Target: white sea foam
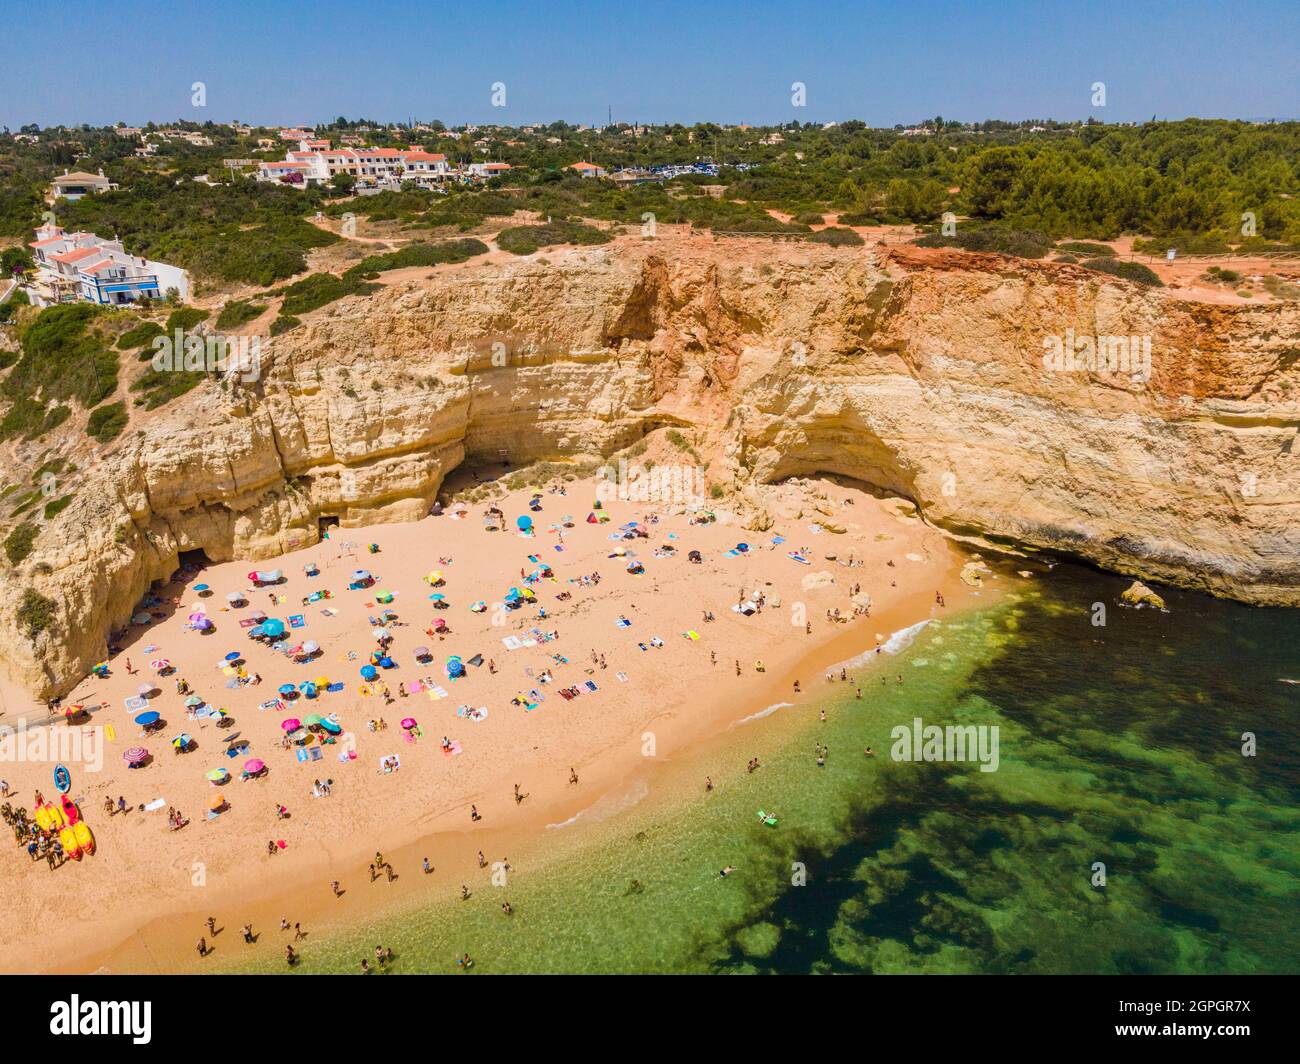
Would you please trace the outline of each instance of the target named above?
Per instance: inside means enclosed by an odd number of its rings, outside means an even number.
[[[899,654],[909,648],[923,629],[933,622],[927,619],[895,632],[880,647],[883,652],[893,655]],[[859,668],[867,665],[870,661],[878,656],[875,647],[846,661],[831,666],[826,672],[833,674],[843,670]]]
[[[736,721],[732,723],[731,728],[746,724],[769,716],[776,712],[781,708],[789,707],[794,704],[786,702],[779,702],[769,706],[762,710]]]
[[[597,823],[633,807],[647,797],[650,789],[646,782],[638,780],[624,790],[605,794],[590,806],[562,822],[546,825],[547,830],[560,829],[574,825],[581,820]]]

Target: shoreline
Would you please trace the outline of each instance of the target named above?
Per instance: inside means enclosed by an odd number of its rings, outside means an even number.
[[[679,791],[658,789],[654,780],[669,761],[719,759],[725,767],[712,771],[715,783],[738,773],[742,747],[752,744],[747,729],[778,713],[794,723],[782,727],[803,728],[816,718],[788,710],[808,710],[827,696],[824,678],[792,703],[776,697],[797,675],[841,665],[845,653],[872,639],[865,629],[852,627],[816,648],[768,682],[767,691],[747,701],[745,707],[764,705],[760,710],[735,716],[722,707],[709,733],[668,753],[605,781],[599,794],[535,806],[529,823],[509,827],[441,831],[381,851],[400,873],[395,884],[365,882],[366,847],[346,856],[355,893],[362,894],[371,887],[384,890],[383,900],[373,903],[367,894],[364,912],[328,896],[320,878],[307,876],[284,888],[241,900],[238,919],[266,932],[276,928],[282,916],[311,928],[311,935],[300,949],[309,948],[312,940],[328,939],[361,924],[397,918],[414,908],[455,902],[461,882],[481,884],[485,874],[469,856],[471,844],[489,855],[489,871],[498,854],[535,875],[565,858],[565,851],[581,851],[604,842],[601,829],[616,827],[619,815],[657,802],[666,806],[685,799]],[[249,964],[247,956],[232,955],[228,960],[198,960],[187,937],[208,915],[198,909],[152,921],[115,946],[72,958],[49,969],[50,973],[232,973]],[[459,845],[465,852],[452,862],[436,861],[432,884],[419,870],[422,857]],[[987,599],[947,608],[947,618],[996,604],[992,594]],[[882,660],[858,666],[874,679],[891,657],[882,654]],[[910,616],[920,602],[899,602],[897,616]],[[847,697],[847,688],[837,682],[831,689],[839,698]],[[217,919],[227,934],[234,930],[234,920]],[[885,633],[893,636],[914,629],[914,624]],[[628,793],[638,790],[639,796],[627,802]],[[869,656],[870,648],[850,656]]]
[[[313,838],[310,843],[204,886],[202,905],[175,893],[170,904],[142,902],[92,926],[97,942],[87,949],[86,934],[41,940],[39,970],[53,972],[189,972],[224,968],[224,956],[200,961],[193,947],[208,914],[228,929],[251,920],[257,930],[268,931],[284,916],[323,938],[393,910],[455,897],[461,883],[479,884],[483,877],[474,855],[480,848],[492,863],[505,855],[529,871],[547,865],[547,840],[606,820],[589,815],[592,809],[624,792],[630,779],[645,781],[648,791],[642,801],[656,801],[655,762],[709,754],[720,761],[747,739],[739,722],[781,701],[801,708],[822,698],[826,669],[871,651],[877,635],[887,638],[937,614],[953,615],[980,602],[979,594],[961,583],[957,576],[967,552],[919,522],[889,514],[886,527],[924,540],[928,545],[914,582],[901,559],[897,575],[904,587],[873,588],[872,616],[854,619],[806,645],[783,634],[749,630],[770,664],[767,673],[736,676],[733,664],[720,658],[716,677],[705,663],[703,691],[687,686],[687,698],[665,698],[652,713],[639,712],[603,744],[586,748],[587,759],[576,763],[581,783],[574,789],[559,779],[567,765],[552,765],[547,781],[527,784],[528,800],[506,817],[474,791],[426,809],[411,809],[388,826]],[[367,891],[366,864],[378,848],[399,871],[396,882],[374,884],[386,894],[378,905]],[[10,969],[32,970],[19,959],[32,942],[6,942],[2,962]],[[476,801],[487,815],[482,823],[470,824],[460,801]],[[171,870],[184,876],[202,855],[179,854]],[[652,732],[658,745],[654,758],[642,757],[637,739]],[[871,585],[882,575],[865,568],[848,571]],[[394,777],[380,777],[378,786],[367,789],[366,805],[385,802],[372,791]],[[434,861],[434,876],[423,876],[419,864],[426,854]],[[344,896],[335,900],[327,886],[335,878],[343,883]],[[934,604],[934,592],[941,589],[948,604],[943,610]],[[793,680],[800,679],[804,693],[792,695]],[[729,626],[748,623],[731,615],[724,618]],[[523,776],[518,758],[508,771]],[[741,644],[723,637],[718,648]],[[525,754],[522,765],[536,775]],[[665,677],[654,678],[667,691]],[[563,644],[576,656],[573,642]]]

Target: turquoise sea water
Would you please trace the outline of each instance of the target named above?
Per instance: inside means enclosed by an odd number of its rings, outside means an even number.
[[[762,768],[683,759],[666,768],[645,802],[634,788],[609,800],[629,807],[593,827],[554,829],[548,843],[560,856],[541,871],[513,877],[506,889],[477,884],[474,897],[382,919],[304,949],[301,971],[353,971],[378,941],[396,950],[395,971],[454,971],[453,956],[468,950],[479,972],[920,972],[1249,973],[1300,971],[1300,687],[1278,683],[1279,676],[1300,679],[1300,612],[1252,609],[1175,591],[1166,594],[1170,613],[1121,609],[1116,603],[1126,581],[1063,564],[996,607],[928,626],[902,655],[854,670],[863,698],[845,684],[826,685],[827,699],[741,725]],[[921,717],[925,723],[998,726],[1000,767],[986,774],[974,764],[892,761],[890,729]],[[1096,602],[1106,603],[1106,627],[1091,624]],[[775,828],[758,823],[759,807],[779,814]],[[1255,735],[1256,756],[1243,756],[1243,732]],[[817,742],[831,749],[825,768],[814,762]],[[718,786],[707,796],[698,785],[706,771]],[[502,896],[516,909],[512,918],[499,912]]]

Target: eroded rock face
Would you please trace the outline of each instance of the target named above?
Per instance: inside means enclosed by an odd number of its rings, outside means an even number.
[[[466,460],[567,460],[607,456],[666,426],[688,431],[713,483],[730,493],[748,524],[764,528],[763,483],[827,471],[857,477],[910,499],[937,526],[1075,554],[1117,571],[1261,604],[1300,605],[1300,305],[1214,306],[1191,303],[1074,267],[909,248],[878,259],[868,252],[681,241],[564,252],[516,262],[468,267],[332,306],[265,347],[261,379],[252,385],[205,385],[174,403],[85,474],[73,502],[42,532],[32,556],[0,579],[0,666],[39,697],[66,690],[105,654],[107,632],[123,624],[152,582],[175,572],[179,552],[201,548],[212,560],[267,558],[318,539],[318,518],[337,515],[343,525],[421,517],[449,471]],[[1137,355],[1116,370],[1044,366],[1055,338],[1149,337],[1149,378]],[[55,626],[33,637],[18,617],[28,587],[56,603]]]

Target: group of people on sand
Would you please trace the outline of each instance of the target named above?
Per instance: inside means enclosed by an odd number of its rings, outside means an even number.
[[[52,829],[42,829],[23,807],[15,808],[8,801],[0,806],[0,815],[13,830],[16,844],[27,849],[28,855],[33,862],[45,860],[51,871],[62,865],[67,858],[56,831]],[[38,793],[38,806],[42,804]]]

